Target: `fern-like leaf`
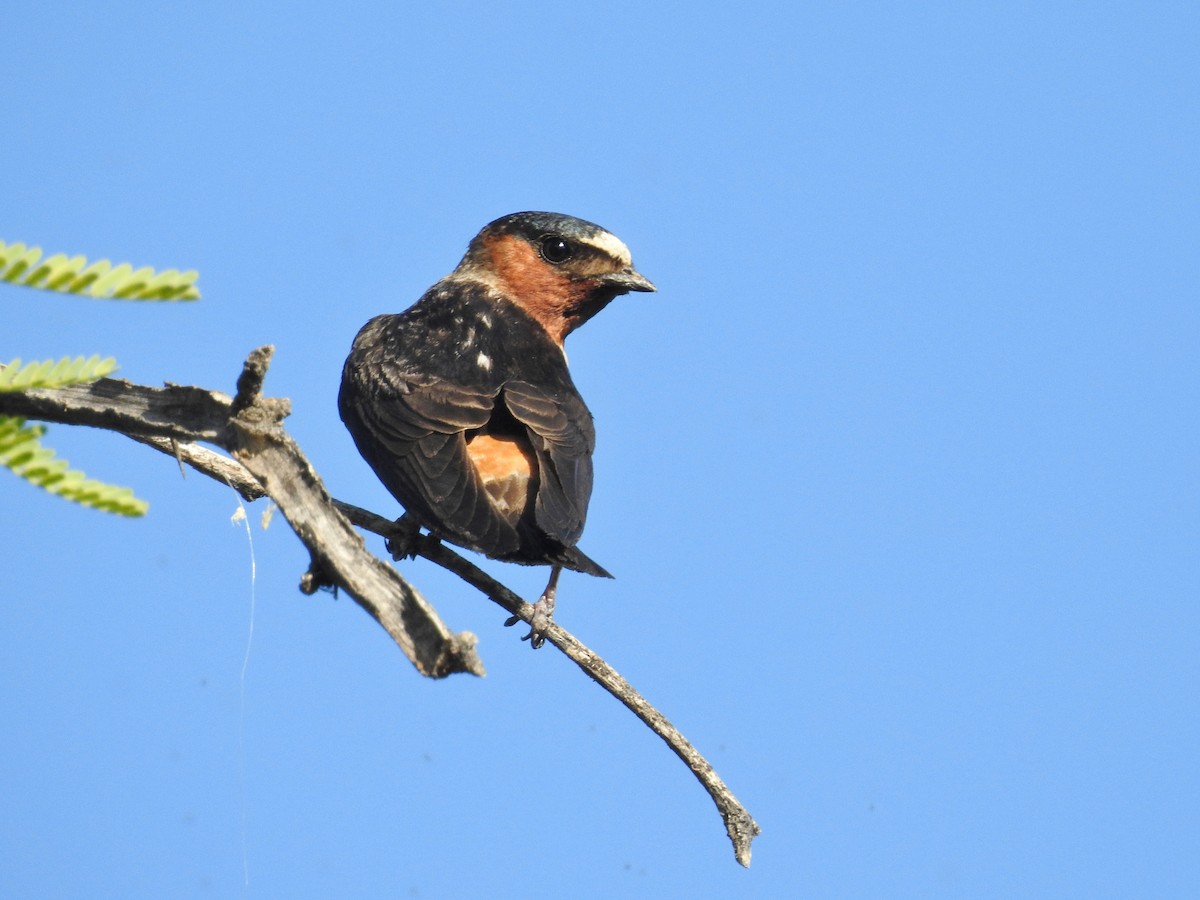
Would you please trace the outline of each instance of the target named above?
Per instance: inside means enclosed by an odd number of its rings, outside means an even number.
[[[65,254],[56,254],[43,260],[41,247],[28,247],[22,243],[7,244],[0,240],[0,281],[46,290],[96,297],[138,300],[195,300],[201,296],[195,282],[199,275],[194,269],[183,272],[173,269],[158,272],[148,267],[136,269],[126,263],[115,266],[107,259],[90,264],[84,256],[69,257]]]
[[[0,464],[30,482],[52,493],[91,508],[126,516],[137,517],[146,514],[148,504],[134,496],[130,489],[110,485],[87,478],[82,472],[70,469],[66,460],[55,458],[54,451],[41,445],[40,438],[45,432],[45,425],[27,426],[21,418],[0,416]]]
[[[94,354],[91,358],[81,357],[64,357],[59,360],[34,361],[22,365],[20,358],[0,367],[0,392],[9,392],[40,388],[52,388],[75,384],[88,383],[111,374],[116,368],[116,361],[111,357],[103,358]]]

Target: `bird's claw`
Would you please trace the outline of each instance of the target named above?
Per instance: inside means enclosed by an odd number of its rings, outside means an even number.
[[[545,634],[553,623],[553,614],[555,606],[554,594],[550,593],[542,596],[533,606],[534,611],[530,621],[530,632],[521,638],[522,641],[529,641],[532,649],[540,649],[545,642]],[[521,621],[520,616],[513,615],[504,622],[505,626],[510,627]]]
[[[392,533],[385,538],[385,546],[395,562],[404,559],[415,559],[418,554],[421,524],[413,517],[407,513],[395,521]]]

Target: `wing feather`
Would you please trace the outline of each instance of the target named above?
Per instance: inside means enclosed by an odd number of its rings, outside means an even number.
[[[575,392],[563,393],[556,396],[528,382],[510,381],[504,386],[503,395],[505,404],[514,417],[527,428],[538,462],[540,481],[535,507],[537,525],[547,534],[569,547],[573,545],[582,533],[592,486],[592,454],[595,438],[591,414]]]
[[[362,453],[390,492],[425,525],[450,540],[489,555],[500,555],[515,550],[520,542],[515,530],[497,513],[473,469],[466,451],[465,431],[485,426],[496,403],[496,391],[448,384],[428,377],[405,379],[393,371],[380,378],[374,366],[351,367],[349,362],[339,402],[343,417]]]

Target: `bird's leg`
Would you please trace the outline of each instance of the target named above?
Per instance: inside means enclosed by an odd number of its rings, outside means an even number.
[[[395,521],[393,531],[385,540],[385,547],[391,553],[393,560],[397,560],[416,557],[416,547],[421,526],[420,522],[411,514],[406,512],[401,518]]]
[[[525,639],[530,640],[532,649],[539,649],[545,641],[545,633],[552,623],[556,600],[557,584],[563,567],[555,565],[551,569],[551,573],[546,588],[534,606],[534,614],[531,621],[531,631]]]
[[[551,568],[548,585],[534,606],[534,613],[530,621],[531,631],[521,640],[529,640],[533,649],[539,649],[545,641],[545,632],[553,622],[553,613],[555,608],[557,585],[563,567],[556,565]],[[505,622],[505,626],[512,626],[521,620],[518,616],[512,616]]]

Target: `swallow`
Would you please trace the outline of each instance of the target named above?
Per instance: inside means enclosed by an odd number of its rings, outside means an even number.
[[[375,316],[358,332],[344,366],[338,401],[340,415],[363,458],[406,512],[389,547],[397,559],[406,554],[422,528],[433,536],[501,561],[551,567],[549,581],[537,604],[527,641],[540,648],[553,614],[559,577],[563,568],[601,577],[613,577],[575,546],[583,531],[593,483],[594,424],[591,414],[571,379],[564,347],[565,338],[622,294],[657,290],[635,267],[627,246],[609,231],[582,219],[549,212],[520,212],[492,221],[475,236],[458,266],[403,313]]]

